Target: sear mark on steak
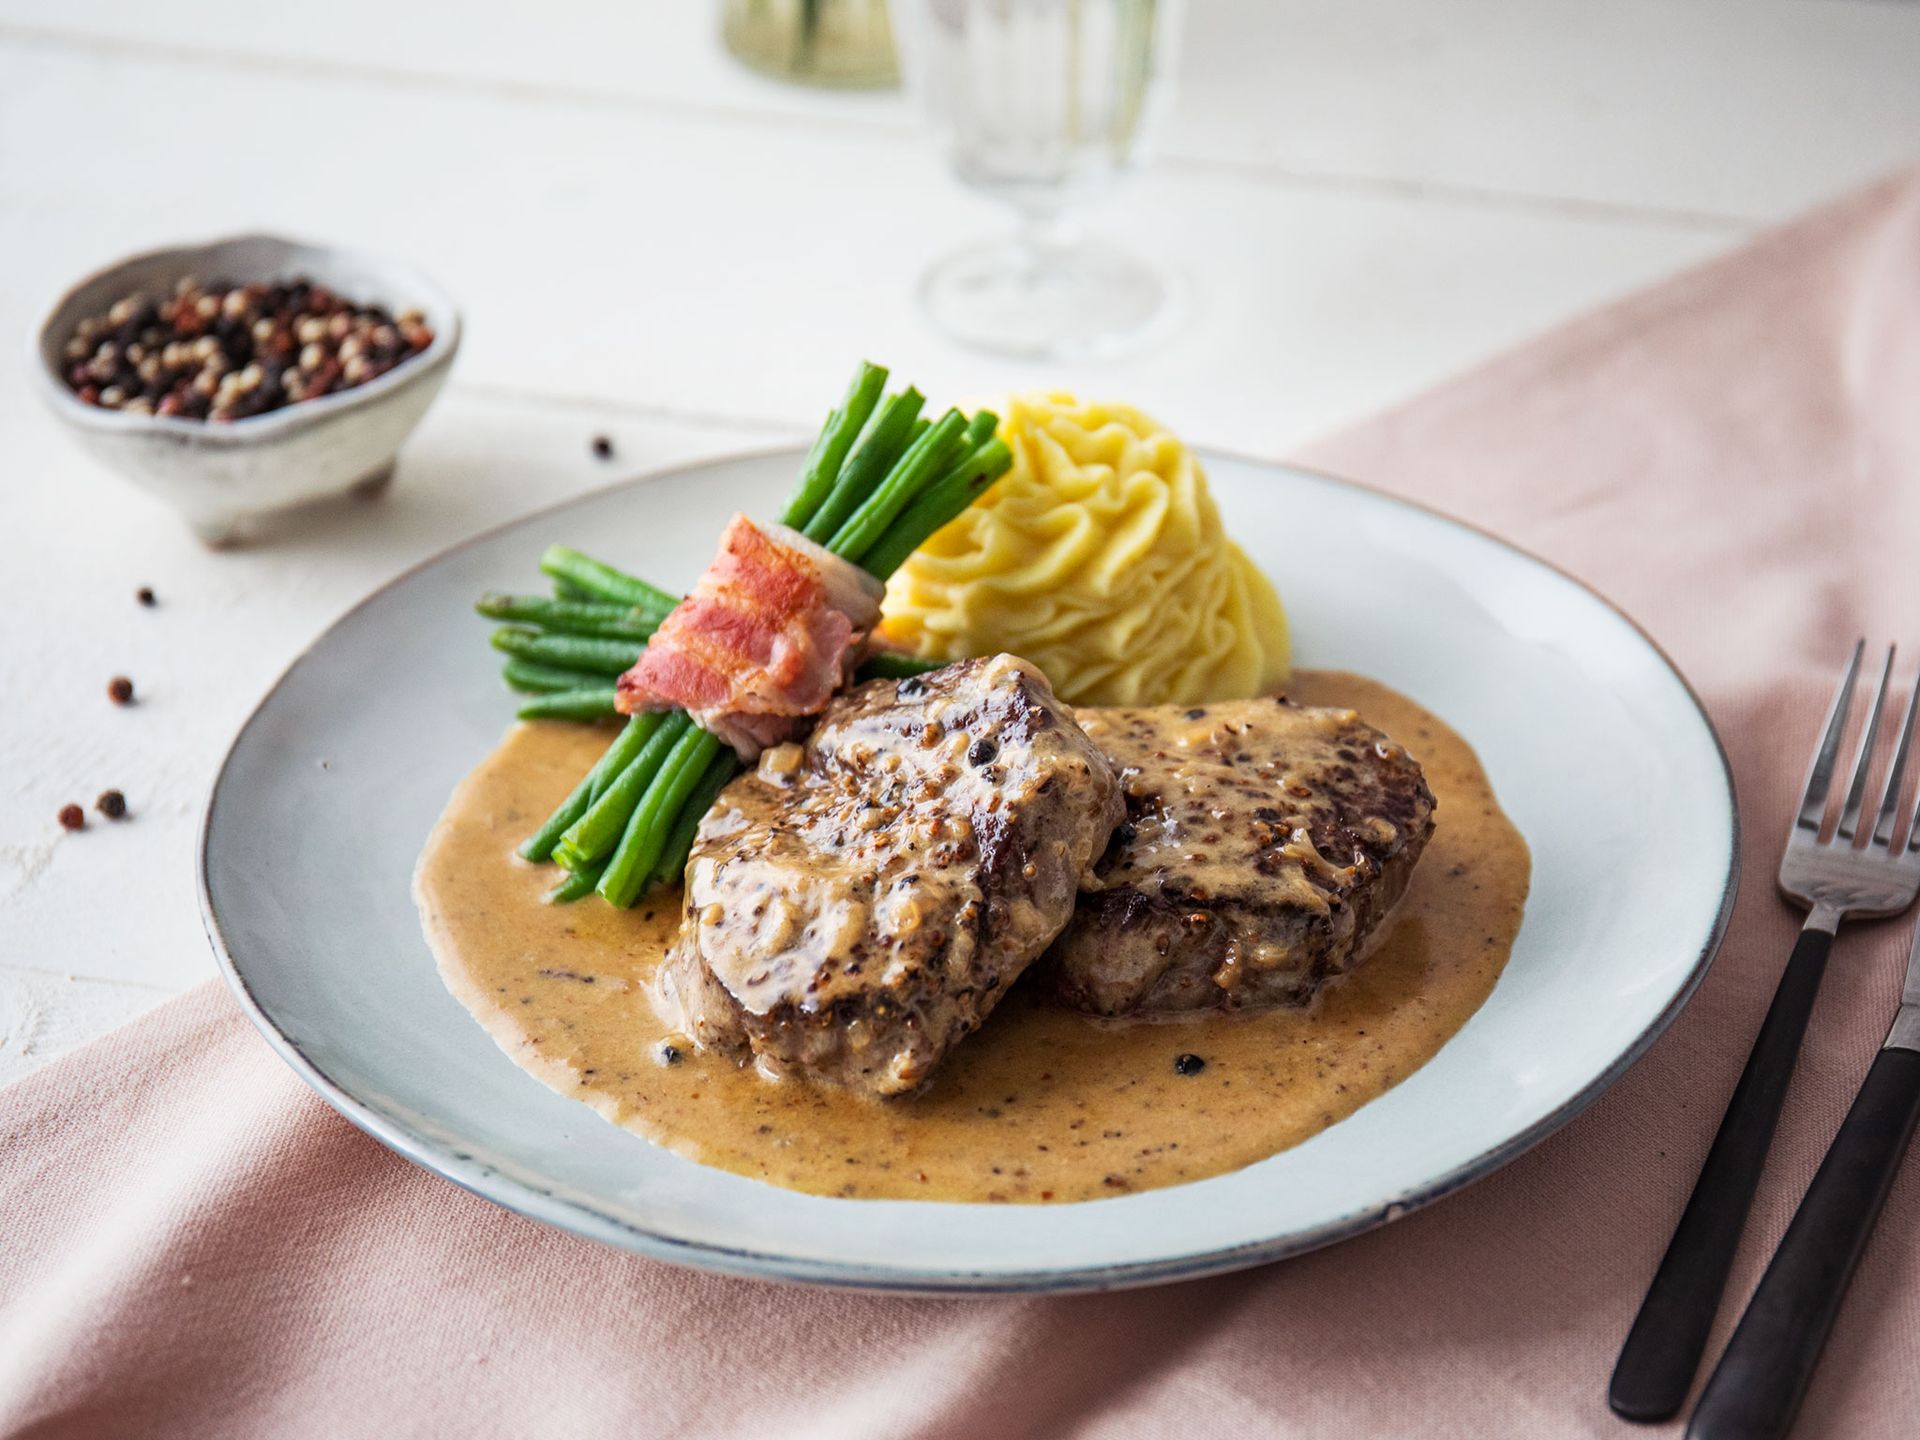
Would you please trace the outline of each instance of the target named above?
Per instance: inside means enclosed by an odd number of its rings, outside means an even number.
[[[1325,982],[1356,964],[1403,893],[1433,826],[1434,799],[1417,762],[1402,748],[1348,710],[1300,707],[1270,697],[1197,707],[1121,708],[1078,712],[1088,734],[1120,771],[1128,817],[1083,892],[1076,916],[1034,975],[1070,1005],[1100,1015],[1157,1016],[1205,1010],[1305,1005]]]
[[[1012,984],[1068,922],[1079,886],[1123,815],[1113,770],[1030,663],[1004,655],[959,663],[911,680],[871,682],[836,697],[805,744],[777,746],[723,791],[701,824],[688,866],[684,926],[657,984],[662,1008],[697,1044],[756,1061],[771,1076],[804,1075],[877,1096],[905,1095],[921,1087],[950,1048],[979,1026]]]

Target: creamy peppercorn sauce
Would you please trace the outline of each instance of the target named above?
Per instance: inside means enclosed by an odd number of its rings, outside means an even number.
[[[553,1089],[587,1102],[608,1119],[694,1160],[796,1190],[831,1196],[994,1202],[1063,1202],[1098,1198],[1219,1175],[1285,1150],[1342,1119],[1425,1064],[1486,1000],[1506,963],[1528,892],[1531,864],[1524,840],[1502,813],[1473,750],[1433,715],[1379,683],[1337,672],[1295,672],[1286,693],[1301,704],[1350,706],[1419,759],[1438,802],[1435,830],[1383,942],[1355,972],[1326,986],[1310,1007],[1145,1023],[1095,1019],[1038,1001],[1018,984],[977,1034],[956,1048],[921,1095],[881,1101],[794,1080],[775,1082],[673,1035],[649,999],[649,984],[680,923],[678,892],[657,892],[631,912],[591,900],[564,907],[541,903],[556,874],[512,854],[605,747],[604,730],[549,721],[519,726],[458,788],[422,856],[415,885],[426,931],[446,983],[514,1061]]]

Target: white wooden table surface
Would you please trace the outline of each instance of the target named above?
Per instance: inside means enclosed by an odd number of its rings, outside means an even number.
[[[193,845],[202,801],[224,747],[257,696],[298,649],[373,584],[468,533],[620,473],[808,430],[862,355],[881,359],[938,396],[1057,384],[1138,401],[1196,440],[1276,455],[1567,317],[1718,251],[1810,204],[1920,157],[1920,5],[1890,0],[1192,0],[1179,97],[1152,162],[1097,212],[1098,224],[1189,277],[1196,303],[1188,326],[1149,356],[1057,370],[988,360],[945,344],[916,317],[910,283],[933,253],[1004,223],[995,209],[950,182],[901,96],[824,95],[760,81],[725,57],[706,0],[544,0],[539,4],[254,3],[0,0],[0,434],[0,1081],[15,1077],[214,973],[194,898]],[[23,342],[54,294],[86,270],[149,244],[260,226],[412,256],[452,289],[466,310],[466,349],[384,503],[331,510],[271,547],[211,556],[167,513],[79,455],[27,390]],[[135,818],[63,835],[57,809],[121,787]],[[114,673],[133,676],[142,700],[123,711],[103,694]],[[587,454],[601,430],[619,445],[612,466]]]

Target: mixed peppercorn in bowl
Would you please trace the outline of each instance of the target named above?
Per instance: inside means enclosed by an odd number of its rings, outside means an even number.
[[[147,252],[108,267],[80,282],[53,306],[33,344],[43,398],[84,448],[121,475],[176,507],[203,542],[226,545],[257,529],[260,517],[333,494],[377,494],[391,478],[396,453],[440,390],[459,345],[460,317],[446,292],[409,266],[357,252],[262,234]]]
[[[191,274],[176,281],[170,294],[157,297],[137,290],[114,301],[104,312],[80,319],[63,350],[66,382],[82,402],[129,413],[223,421],[243,419],[366,384],[429,349],[435,335],[418,308],[396,316],[380,305],[360,305],[307,276],[243,284],[222,281],[206,284]]]

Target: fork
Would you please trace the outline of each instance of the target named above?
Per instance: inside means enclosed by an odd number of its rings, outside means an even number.
[[[1908,908],[1920,889],[1920,849],[1892,844],[1920,697],[1920,679],[1910,694],[1871,833],[1860,840],[1859,829],[1895,658],[1890,645],[1862,731],[1837,825],[1830,839],[1820,837],[1866,645],[1857,641],[1831,706],[1780,865],[1778,884],[1784,895],[1808,910],[1807,918],[1681,1219],[1621,1351],[1609,1388],[1609,1404],[1624,1419],[1648,1423],[1676,1415],[1692,1385],[1774,1132],[1835,933],[1843,920],[1892,916]]]
[[[1687,1433],[1690,1440],[1784,1440],[1799,1410],[1853,1274],[1894,1181],[1920,1117],[1920,930],[1916,930],[1907,963],[1900,1007],[1889,1032],[1702,1395]]]

